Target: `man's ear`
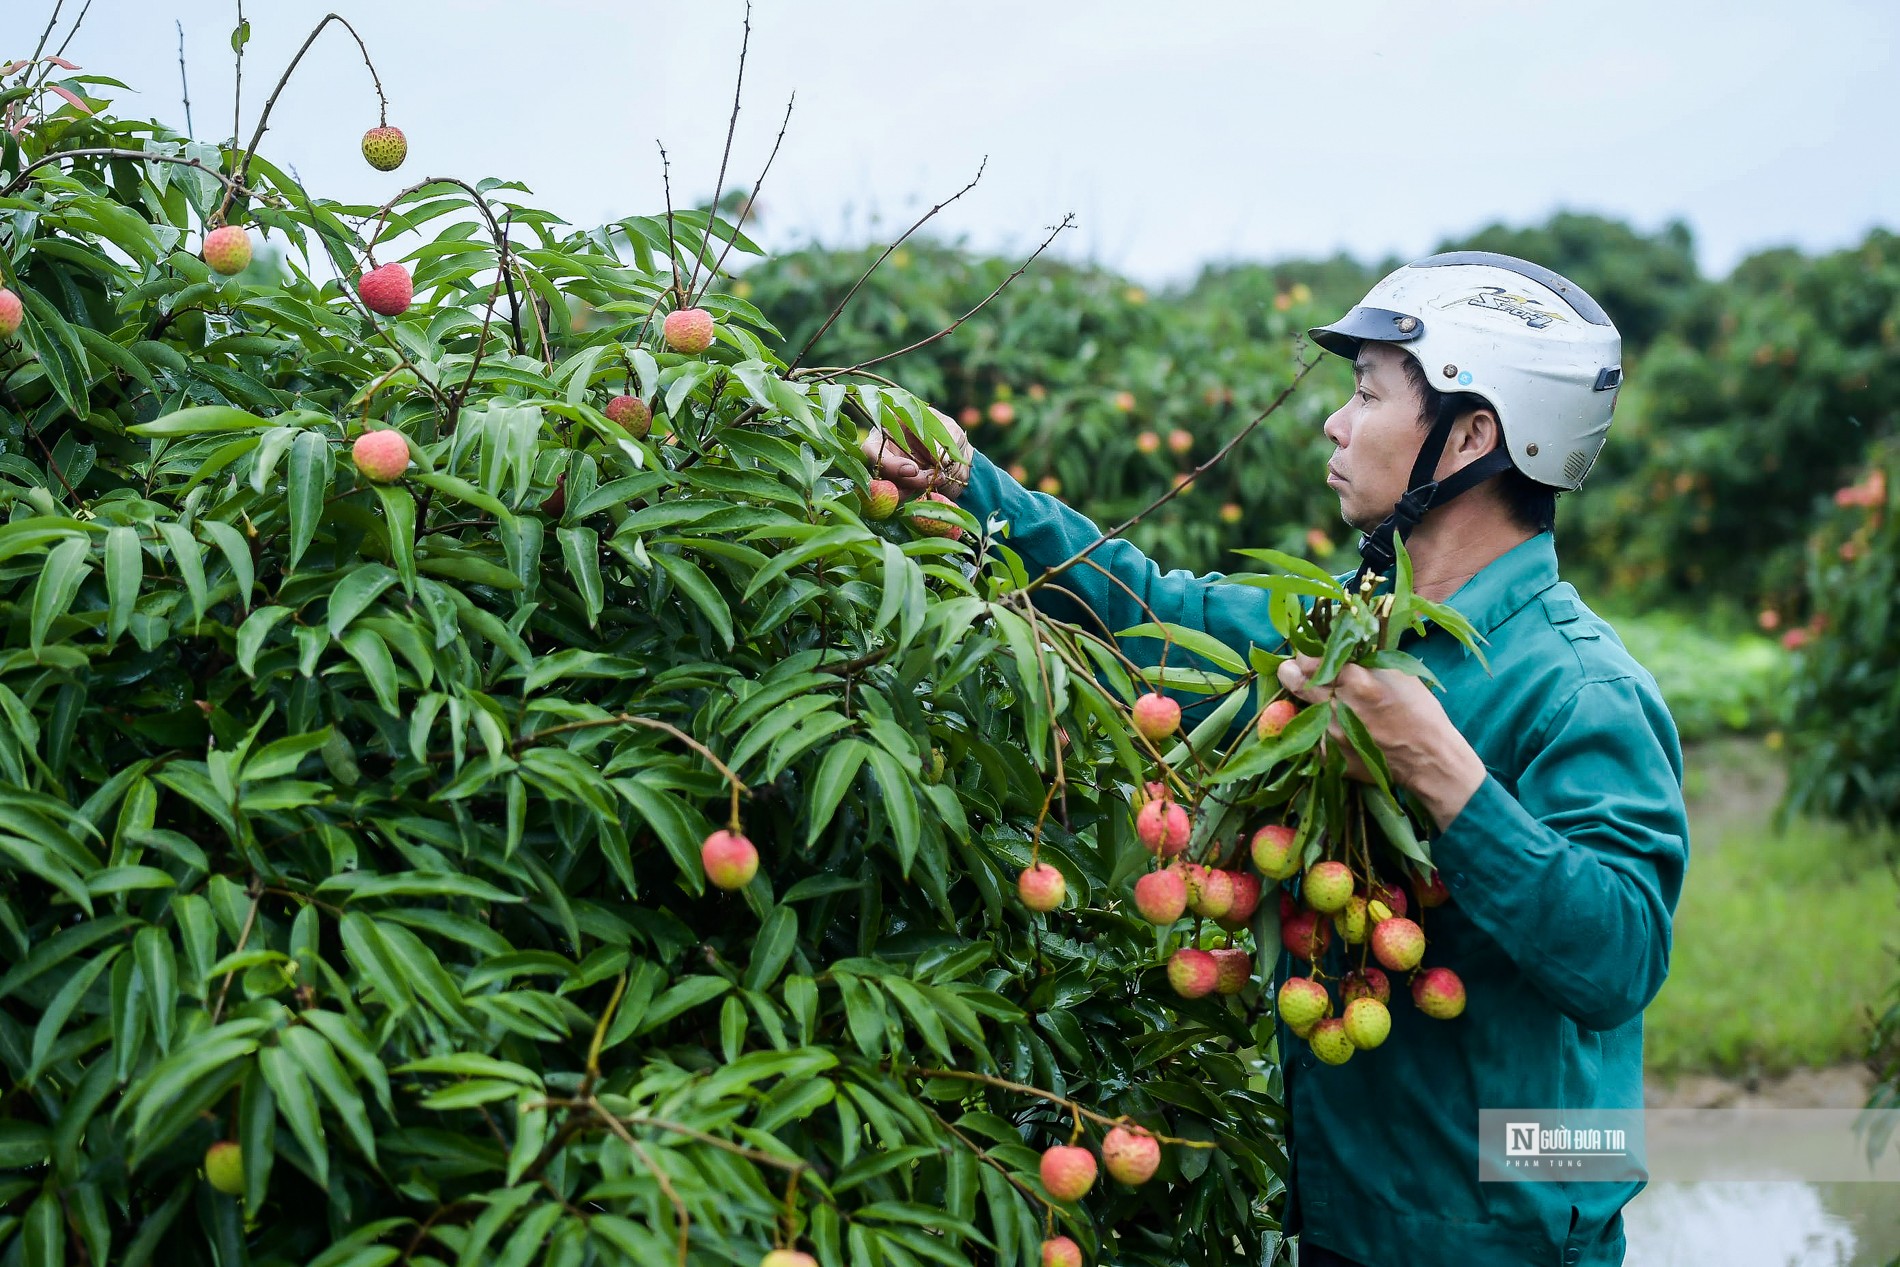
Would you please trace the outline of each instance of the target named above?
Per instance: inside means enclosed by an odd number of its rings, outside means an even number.
[[[1478,408],[1458,417],[1448,441],[1447,450],[1467,462],[1476,460],[1504,445],[1501,427],[1495,413],[1487,408]]]

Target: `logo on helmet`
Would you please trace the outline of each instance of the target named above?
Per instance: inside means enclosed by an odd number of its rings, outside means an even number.
[[[1543,329],[1557,322],[1562,322],[1567,319],[1559,314],[1545,309],[1537,300],[1521,295],[1511,293],[1498,286],[1485,286],[1470,294],[1448,300],[1439,305],[1446,308],[1463,305],[1479,307],[1501,312],[1524,321],[1530,329]]]

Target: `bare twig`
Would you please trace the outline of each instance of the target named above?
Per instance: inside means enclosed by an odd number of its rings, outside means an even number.
[[[62,43],[55,52],[54,57],[62,57],[81,27],[90,10],[92,0],[86,0],[85,4]]]
[[[64,0],[56,0],[53,10],[46,27],[42,33],[31,57],[26,60],[30,63],[37,62],[57,24]]]
[[[717,217],[720,201],[724,191],[724,180],[733,144],[739,112],[747,52],[749,45],[751,0],[747,0],[744,17],[744,29],[736,79],[734,100],[729,119],[728,132],[712,197],[712,209],[708,219],[707,231],[710,232],[712,221]],[[696,285],[700,266],[707,251],[705,239],[706,235],[702,234],[700,249],[696,251],[693,269],[687,284],[687,294],[691,293]]]
[[[781,145],[788,127],[795,99],[795,92],[788,102],[785,115],[771,151],[735,223],[732,235],[728,237],[708,275],[707,289],[710,289],[719,275],[727,256],[741,232],[757,200],[760,189]]]
[[[606,726],[629,725],[657,730],[671,735],[706,759],[728,781],[731,791],[731,829],[740,830],[738,807],[741,795],[749,795],[749,790],[730,768],[703,744],[670,723],[622,712],[606,717],[565,723],[533,732],[514,740],[510,746],[510,755],[516,755],[525,747],[562,734]],[[431,759],[438,759],[438,754],[431,753]]]
[[[233,122],[231,144],[235,146],[241,133],[241,109],[242,65],[244,49],[248,42],[248,33],[242,38],[236,38]],[[242,0],[236,0],[238,22],[237,33],[244,33],[246,23],[244,18]],[[226,205],[221,205],[218,213],[221,220],[226,209]],[[246,153],[243,163],[248,164],[250,155]],[[262,130],[262,120],[260,119],[260,138]],[[238,169],[241,177],[243,168]],[[252,148],[255,149],[255,141]]]
[[[184,46],[184,35],[181,21],[175,20],[178,37],[178,56],[181,78],[181,90],[186,121],[188,137],[196,139],[192,121]]]
[[[669,264],[673,278],[674,303],[682,305],[685,293],[682,285],[677,257],[678,249],[676,238],[673,207],[670,192],[670,164],[664,146],[656,138],[656,143],[662,160],[663,180],[668,231],[668,244]]]
[[[259,882],[254,878],[251,893],[251,904],[233,953],[237,953],[243,950],[254,927],[264,891]],[[211,1025],[215,1028],[219,1021],[236,969],[226,972],[211,1017]]]
[[[827,318],[787,367],[788,374],[796,369],[803,358],[835,322],[858,291],[885,259],[924,224],[945,208],[959,199],[979,182],[987,163],[987,155],[979,165],[979,170],[969,183],[948,198],[930,208],[898,238],[890,244],[885,249],[833,309]]]
[[[901,1071],[915,1077],[952,1079],[980,1083],[1040,1098],[1065,1107],[1078,1118],[1084,1118],[1106,1127],[1129,1125],[1138,1127],[1160,1143],[1203,1149],[1218,1149],[1218,1142],[1173,1137],[1153,1132],[1127,1116],[1109,1117],[1083,1107],[1073,1100],[1049,1091],[990,1075],[960,1070],[943,1070],[909,1066]]]
[[[652,1173],[673,1207],[678,1227],[677,1243],[680,1267],[687,1267],[688,1259],[690,1218],[685,1205],[668,1177],[647,1151],[627,1130],[621,1123],[596,1102],[592,1110],[644,1163]]]

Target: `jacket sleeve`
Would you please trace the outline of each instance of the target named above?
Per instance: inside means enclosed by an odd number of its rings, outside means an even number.
[[[1688,832],[1674,728],[1659,698],[1628,677],[1586,682],[1556,708],[1513,793],[1490,774],[1460,814],[1433,843],[1433,859],[1450,893],[1470,919],[1494,939],[1531,982],[1581,1027],[1611,1029],[1639,1015],[1660,988],[1668,970],[1672,917],[1688,863]]]
[[[1101,546],[1057,580],[1035,592],[1036,606],[1051,615],[1103,636],[1148,621],[1144,603],[1156,619],[1206,632],[1244,656],[1254,643],[1271,648],[1283,641],[1271,625],[1269,593],[1253,586],[1221,583],[1222,573],[1195,574],[1184,569],[1165,572],[1130,542],[1118,538]],[[971,480],[958,503],[981,521],[993,514],[1007,522],[1006,544],[1020,556],[1031,578],[1083,550],[1103,535],[1100,526],[1055,498],[1025,489],[979,452],[973,455]]]

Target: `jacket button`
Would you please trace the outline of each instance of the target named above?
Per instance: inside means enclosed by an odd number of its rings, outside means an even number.
[[[1564,1263],[1572,1267],[1580,1261],[1580,1249],[1574,1247],[1566,1249],[1563,1258]]]

